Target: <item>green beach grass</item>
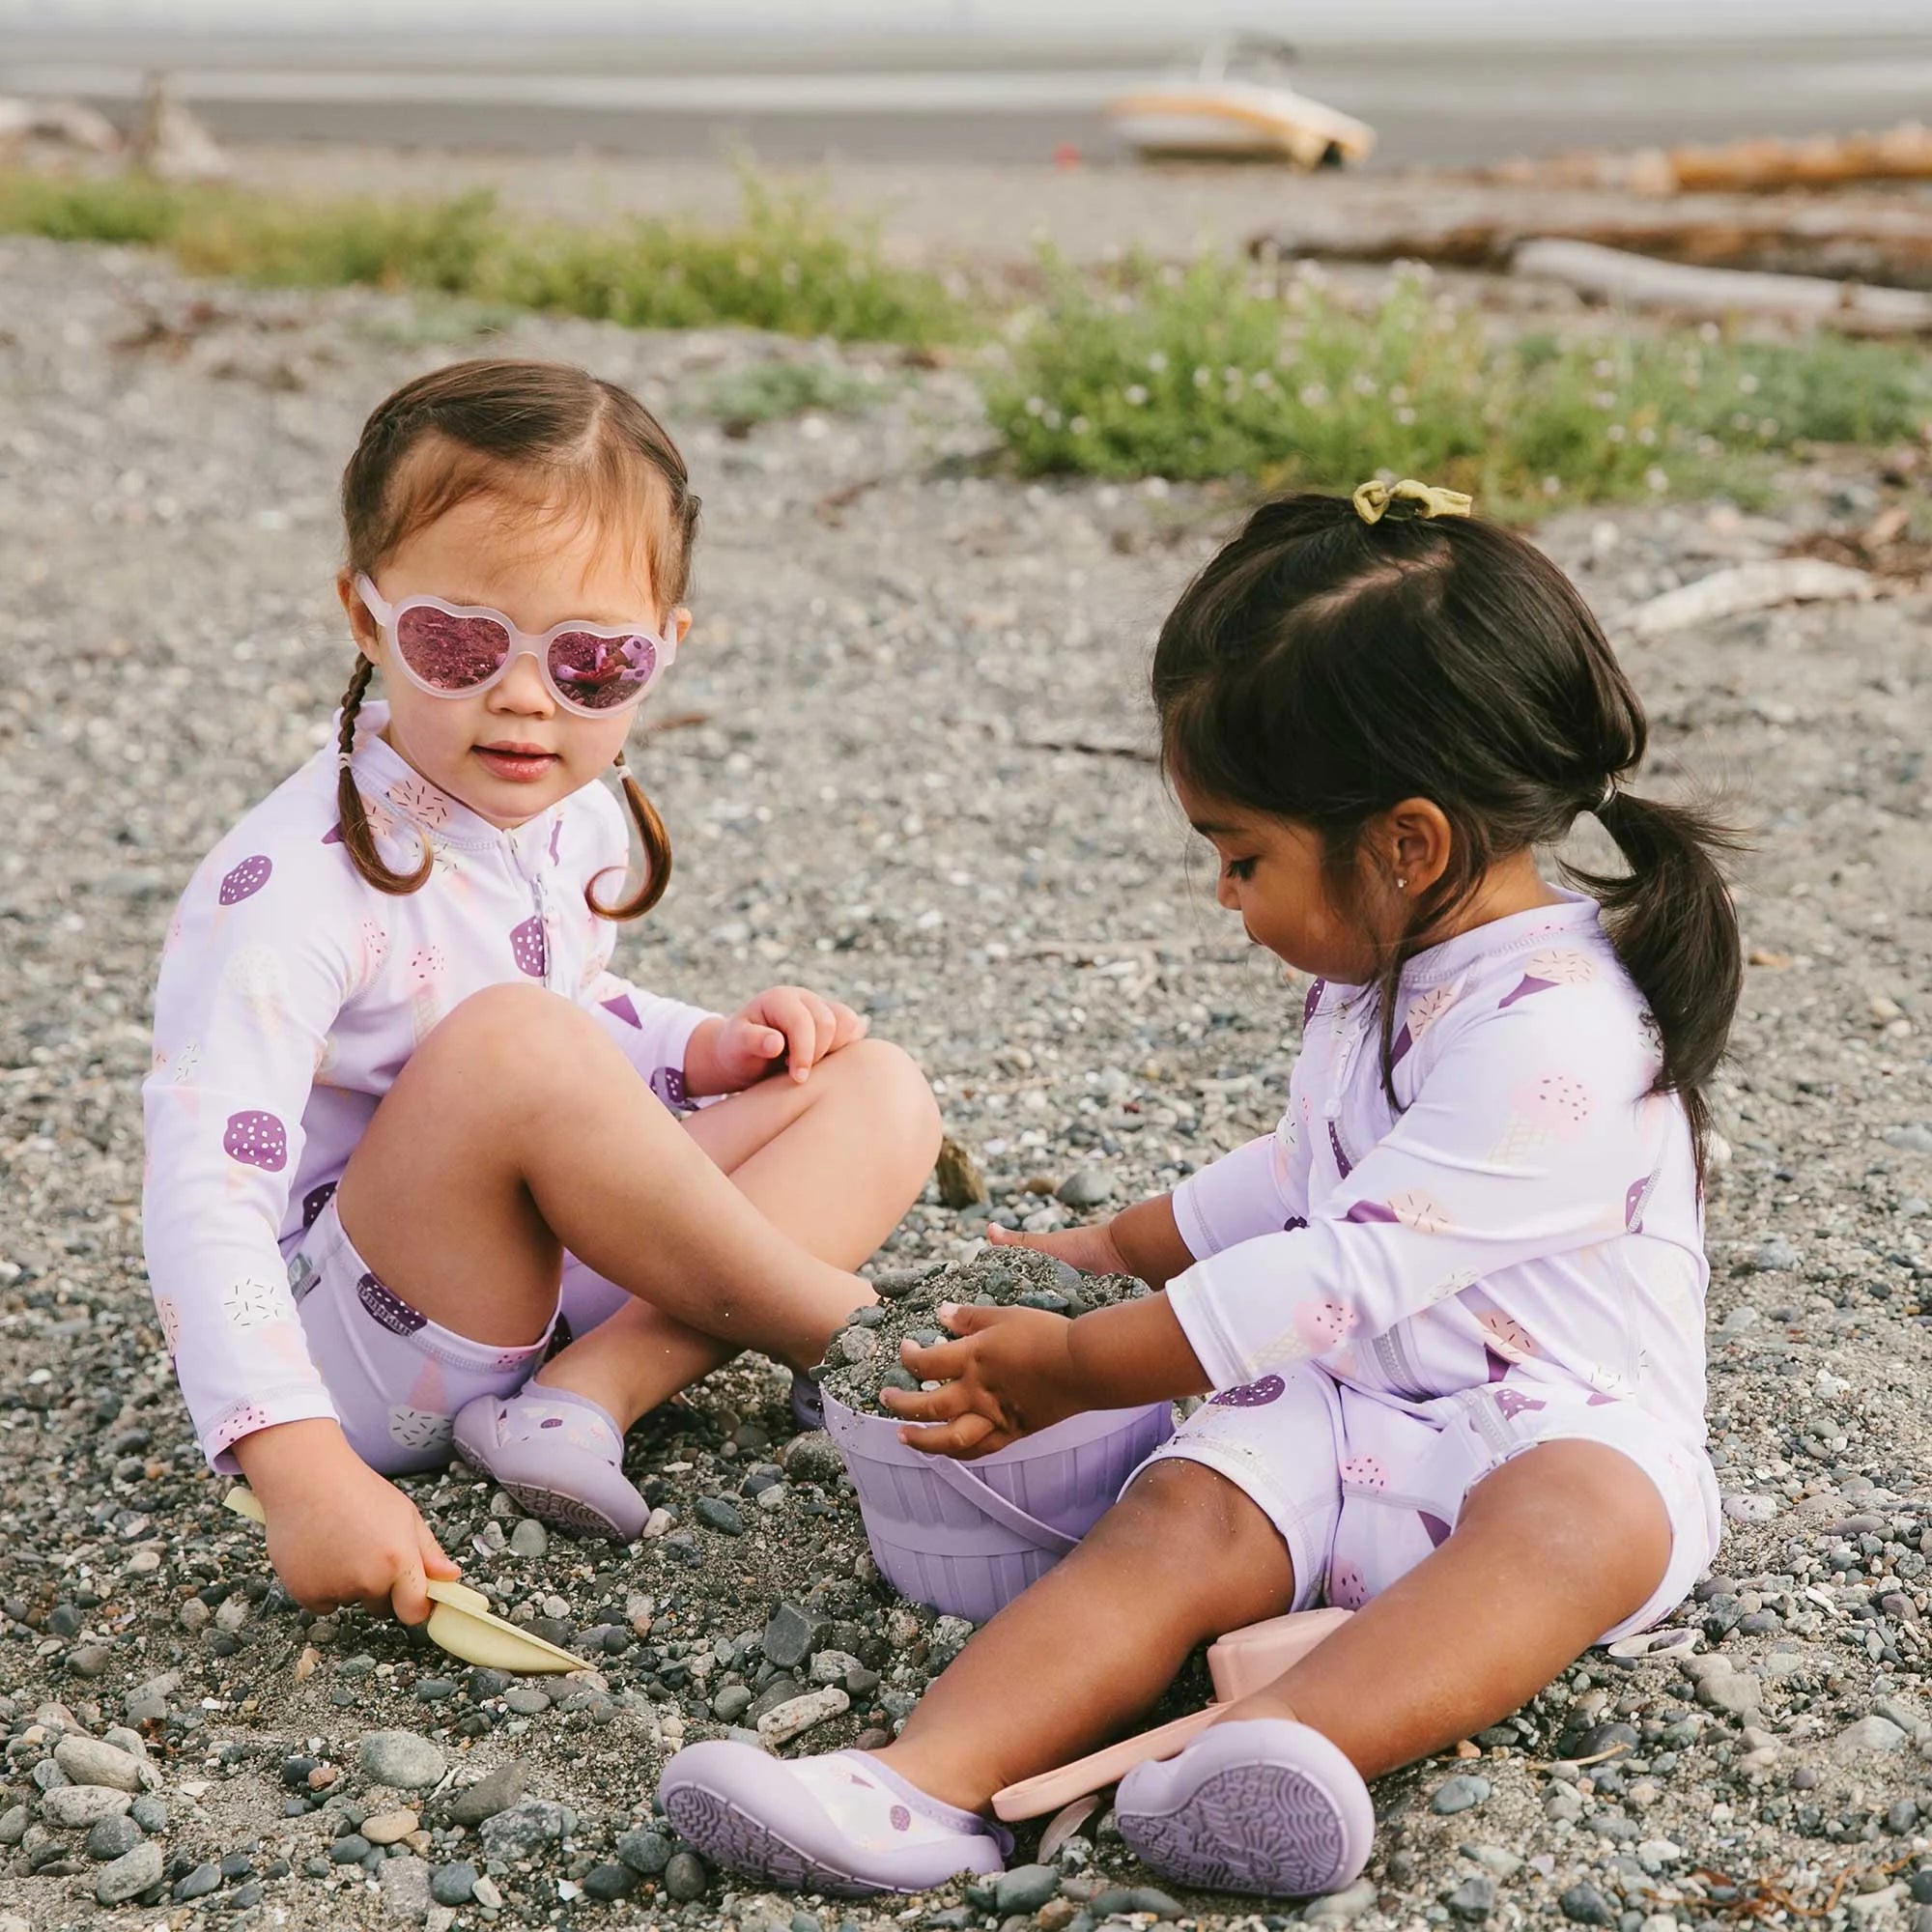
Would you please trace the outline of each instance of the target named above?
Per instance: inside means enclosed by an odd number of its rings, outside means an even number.
[[[934,274],[887,261],[875,231],[838,216],[810,189],[772,187],[746,171],[738,222],[720,228],[658,217],[598,227],[513,219],[485,192],[436,202],[276,199],[229,188],[173,188],[133,176],[96,180],[0,175],[0,231],[165,248],[189,272],[276,286],[361,285],[460,298],[493,312],[544,310],[654,328],[739,326],[837,342],[959,350],[978,369],[990,422],[1019,473],[1238,480],[1254,488],[1347,487],[1371,466],[1471,490],[1493,513],[1525,516],[1557,504],[1755,490],[1768,457],[1821,444],[1887,445],[1924,437],[1932,420],[1932,363],[1917,349],[1819,334],[1789,341],[1733,341],[1721,330],[1597,326],[1504,338],[1420,268],[1394,270],[1372,301],[1345,298],[1316,270],[1206,256],[1184,269],[1134,260],[1099,273],[1046,261],[1041,299],[1004,314]],[[713,400],[717,412],[746,426],[809,408],[864,408],[868,392],[827,369],[792,365]]]

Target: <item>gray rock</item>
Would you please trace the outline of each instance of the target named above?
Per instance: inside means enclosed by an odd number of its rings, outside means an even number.
[[[131,1818],[124,1814],[111,1814],[101,1818],[90,1830],[83,1845],[87,1856],[99,1862],[106,1862],[120,1858],[144,1841],[144,1834]]]
[[[1862,1756],[1894,1752],[1905,1747],[1910,1741],[1907,1733],[1889,1719],[1874,1715],[1869,1715],[1842,1730],[1832,1743],[1833,1755],[1840,1761],[1851,1761]]]
[[[509,1710],[518,1715],[527,1717],[535,1716],[550,1708],[553,1700],[549,1694],[534,1684],[518,1682],[510,1685],[503,1693],[503,1702]]]
[[[1762,1705],[1762,1685],[1755,1674],[1731,1672],[1708,1676],[1697,1686],[1697,1701],[1708,1707],[1732,1716],[1743,1717],[1756,1714]]]
[[[95,1896],[99,1905],[109,1906],[125,1903],[162,1882],[163,1859],[161,1848],[151,1841],[146,1841],[100,1868],[96,1878]]]
[[[761,1645],[766,1660],[778,1670],[790,1671],[804,1664],[811,1653],[817,1627],[796,1605],[781,1601],[762,1633]]]
[[[221,1880],[218,1868],[214,1863],[206,1861],[197,1865],[180,1879],[173,1889],[172,1897],[175,1903],[185,1903],[212,1893],[220,1888]]]
[[[720,1722],[734,1723],[749,1710],[754,1694],[747,1685],[724,1686],[714,1695],[711,1705],[713,1715]]]
[[[639,1875],[624,1864],[605,1862],[592,1867],[581,1881],[585,1895],[600,1902],[612,1902],[629,1895],[640,1883]]]
[[[67,1659],[69,1666],[77,1675],[85,1679],[96,1679],[105,1674],[112,1662],[112,1649],[105,1645],[88,1645],[76,1649]]]
[[[1432,1800],[1432,1808],[1440,1815],[1453,1815],[1476,1806],[1489,1798],[1492,1788],[1488,1779],[1478,1775],[1465,1774],[1452,1776],[1436,1789]]]
[[[1781,1236],[1773,1236],[1760,1243],[1752,1258],[1750,1264],[1754,1270],[1761,1272],[1781,1272],[1796,1269],[1801,1264],[1801,1257],[1788,1240]]]
[[[358,1863],[367,1858],[372,1848],[369,1841],[356,1833],[351,1833],[330,1843],[327,1856],[331,1864],[340,1865]]]
[[[404,1729],[371,1733],[362,1740],[358,1758],[364,1775],[371,1782],[401,1790],[428,1789],[440,1781],[445,1770],[444,1754],[433,1742]]]
[[[462,1906],[471,1900],[479,1874],[475,1865],[467,1861],[458,1861],[437,1867],[430,1876],[430,1893],[436,1903],[446,1906]]]
[[[55,1763],[77,1785],[105,1786],[136,1795],[157,1778],[156,1774],[137,1757],[102,1741],[79,1735],[62,1738],[54,1751]]]
[[[1065,1206],[1078,1209],[1087,1209],[1101,1206],[1113,1197],[1115,1186],[1112,1178],[1104,1171],[1090,1168],[1076,1171],[1057,1189],[1057,1199]]]
[[[165,1801],[159,1796],[150,1793],[134,1799],[128,1814],[144,1833],[153,1833],[166,1831],[169,1823],[169,1812]]]
[[[840,1480],[844,1467],[842,1458],[828,1434],[822,1431],[811,1431],[795,1437],[783,1453],[783,1470],[788,1481],[815,1483],[822,1488],[830,1488]]]
[[[634,1830],[621,1834],[616,1841],[615,1849],[620,1860],[635,1871],[644,1876],[656,1876],[665,1870],[672,1855],[672,1842],[663,1834],[649,1830]]]
[[[448,1817],[452,1823],[472,1828],[515,1804],[524,1797],[529,1774],[522,1761],[512,1759],[497,1767],[476,1783],[456,1794],[448,1805]]]
[[[723,1534],[735,1537],[743,1534],[745,1526],[741,1515],[731,1503],[721,1497],[704,1496],[697,1499],[694,1510],[697,1520],[708,1527]]]
[[[28,1828],[29,1815],[24,1804],[15,1804],[0,1814],[0,1847],[12,1847],[20,1843]]]
[[[386,1859],[377,1875],[385,1915],[396,1920],[418,1924],[423,1921],[431,1906],[430,1868],[423,1859],[411,1854]]]
[[[1303,1914],[1303,1922],[1311,1924],[1343,1925],[1350,1923],[1378,1903],[1378,1889],[1374,1880],[1363,1878],[1342,1891],[1316,1898],[1308,1905]]]
[[[1450,1913],[1456,1918],[1466,1922],[1481,1922],[1494,1910],[1496,1895],[1494,1881],[1486,1874],[1475,1874],[1464,1880],[1449,1896],[1445,1902]]]
[[[566,1828],[562,1805],[547,1800],[533,1799],[525,1801],[487,1819],[479,1832],[486,1856],[513,1861],[533,1856],[545,1845],[561,1837]]]
[[[682,1903],[692,1902],[701,1897],[709,1887],[709,1875],[701,1860],[691,1851],[678,1851],[668,1861],[664,1874],[665,1887],[670,1897]]]
[[[1002,1915],[1034,1912],[1059,1893],[1061,1874],[1057,1865],[1028,1864],[1009,1869],[993,1882],[994,1905]]]
[[[542,1522],[526,1518],[517,1522],[509,1537],[509,1548],[516,1556],[533,1559],[545,1556],[549,1547],[548,1533]]]
[[[1565,1917],[1574,1922],[1581,1924],[1605,1926],[1617,1923],[1618,1916],[1596,1888],[1588,1884],[1578,1884],[1568,1889],[1560,1895],[1559,1905]]]
[[[61,1829],[86,1829],[108,1817],[128,1812],[133,1801],[128,1792],[100,1785],[68,1784],[47,1792],[40,1802],[40,1813],[47,1823]]]

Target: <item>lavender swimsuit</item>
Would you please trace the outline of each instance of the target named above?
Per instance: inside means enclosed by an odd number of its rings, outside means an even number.
[[[1157,1454],[1208,1464],[1246,1492],[1283,1533],[1297,1574],[1297,1609],[1321,1599],[1356,1608],[1428,1555],[1451,1533],[1469,1489],[1501,1463],[1546,1440],[1587,1438],[1617,1449],[1652,1478],[1671,1516],[1674,1553],[1658,1594],[1612,1635],[1646,1628],[1679,1603],[1719,1547],[1719,1494],[1705,1446],[1704,1293],[1708,1276],[1690,1135],[1681,1103],[1650,1093],[1660,1063],[1657,1030],[1586,896],[1489,923],[1419,954],[1405,970],[1394,1034],[1394,1108],[1383,1092],[1373,992],[1317,982],[1281,1125],[1190,1178],[1175,1194],[1176,1218],[1196,1264],[1169,1284],[1170,1302],[1201,1362],[1220,1389]]]
[[[411,872],[427,838],[435,870],[418,893],[390,897],[362,881],[339,840],[334,750],[320,753],[244,817],[195,872],[170,925],[156,988],[154,1066],[143,1088],[148,1155],[143,1190],[146,1259],[160,1321],[204,1453],[216,1470],[234,1471],[233,1443],[254,1431],[292,1420],[335,1416],[365,1462],[388,1474],[445,1462],[454,1411],[473,1396],[520,1387],[552,1337],[507,1351],[473,1342],[429,1322],[366,1269],[334,1215],[333,1190],[377,1107],[416,1046],[458,1003],[490,984],[541,986],[591,1011],[664,1102],[681,1108],[686,1044],[709,1011],[645,993],[607,970],[616,928],[588,911],[583,889],[602,873],[599,897],[621,896],[629,836],[622,807],[602,786],[589,784],[514,831],[499,830],[423,780],[378,735],[387,707],[369,703],[360,711],[353,771],[387,864]],[[567,1257],[559,1317],[582,1334],[622,1303],[624,1293]]]

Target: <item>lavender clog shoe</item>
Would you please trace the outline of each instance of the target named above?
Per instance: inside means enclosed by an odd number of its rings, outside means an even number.
[[[853,1750],[785,1761],[749,1744],[712,1739],[682,1749],[667,1765],[659,1788],[666,1814],[678,1833],[715,1863],[760,1883],[850,1897],[925,1890],[961,1873],[999,1874],[1013,1841],[1001,1826],[928,1797],[868,1753]]]
[[[512,1396],[480,1396],[463,1406],[455,1418],[454,1446],[462,1461],[498,1483],[530,1515],[579,1532],[627,1543],[638,1540],[649,1516],[649,1506],[622,1474],[623,1434],[602,1406],[570,1391],[530,1383]]]
[[[1122,1779],[1116,1797],[1116,1819],[1123,1839],[1145,1862],[1163,1875],[1193,1887],[1274,1897],[1302,1897],[1343,1889],[1358,1876],[1374,1844],[1375,1817],[1368,1787],[1336,1745],[1307,1725],[1282,1719],[1250,1719],[1214,1723],[1174,1758],[1140,1764]]]

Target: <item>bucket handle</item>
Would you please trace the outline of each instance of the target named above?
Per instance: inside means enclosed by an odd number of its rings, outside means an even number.
[[[1079,1539],[1037,1519],[1000,1493],[972,1472],[971,1467],[938,1452],[927,1457],[924,1466],[970,1504],[1039,1548],[1063,1557],[1075,1548]]]

